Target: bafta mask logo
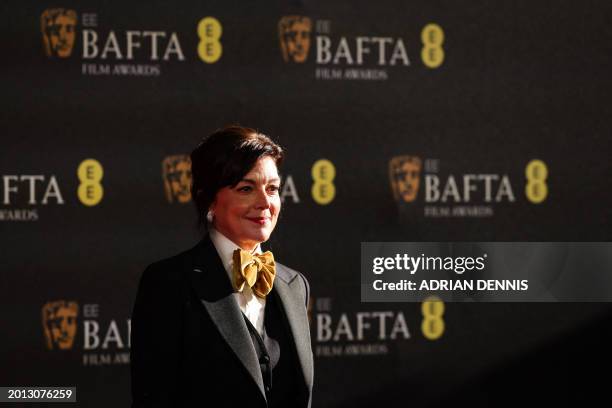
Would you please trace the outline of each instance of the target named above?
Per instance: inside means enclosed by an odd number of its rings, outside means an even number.
[[[284,62],[304,63],[307,58],[310,46],[310,35],[312,24],[309,17],[295,16],[285,16],[281,18],[278,25],[280,45]]]
[[[72,51],[75,40],[75,30],[77,22],[77,13],[73,10],[58,8],[53,9],[48,9],[43,12],[41,16],[41,29],[45,51],[47,57],[56,57],[65,58],[70,56]]]
[[[164,182],[166,197],[169,203],[177,202],[182,203],[188,203],[191,199],[191,195],[190,191],[192,179],[191,170],[191,163],[189,155],[173,155],[165,158],[162,162],[162,175]]]
[[[48,350],[58,349],[62,350],[71,349],[77,329],[78,304],[73,301],[58,300],[46,303],[42,309],[42,322],[46,340]]]
[[[391,159],[389,163],[389,176],[392,189],[396,201],[412,202],[416,199],[419,187],[421,167],[421,162],[420,158],[413,156],[399,156]]]

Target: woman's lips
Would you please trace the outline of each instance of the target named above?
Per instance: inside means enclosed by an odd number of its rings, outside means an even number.
[[[266,223],[269,219],[266,217],[246,217],[248,220],[253,222],[259,225],[265,225]]]

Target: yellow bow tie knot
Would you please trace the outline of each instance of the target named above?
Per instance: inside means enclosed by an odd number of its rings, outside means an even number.
[[[265,298],[272,289],[275,275],[275,263],[273,255],[270,251],[260,254],[251,254],[250,252],[240,249],[236,249],[233,254],[233,282],[235,289],[239,292],[243,291],[245,284],[249,286],[255,295],[261,298]]]

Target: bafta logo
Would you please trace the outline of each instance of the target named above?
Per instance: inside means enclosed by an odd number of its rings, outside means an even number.
[[[173,155],[165,158],[162,162],[162,175],[164,182],[166,197],[169,203],[177,202],[182,203],[188,203],[191,199],[191,195],[190,191],[192,179],[191,170],[191,162],[188,155]]]
[[[307,58],[310,46],[310,35],[312,24],[310,18],[302,16],[294,16],[285,16],[281,18],[278,25],[280,45],[284,61],[287,62],[303,63]]]
[[[48,350],[59,349],[64,350],[72,348],[73,343],[77,328],[78,304],[73,301],[68,301],[60,300],[46,303],[42,309],[42,322]]]
[[[56,57],[65,58],[70,56],[72,51],[75,40],[75,29],[77,22],[77,13],[73,10],[58,8],[53,9],[48,9],[43,12],[41,16],[41,29],[45,51],[47,57]]]
[[[412,156],[399,156],[391,159],[389,163],[389,176],[392,189],[396,201],[412,202],[416,199],[419,187],[420,174],[421,170],[421,161],[418,157]]]

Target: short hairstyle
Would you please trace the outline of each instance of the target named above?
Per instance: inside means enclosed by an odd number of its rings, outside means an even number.
[[[192,181],[191,192],[198,214],[198,225],[206,230],[207,223],[207,213],[217,194],[220,189],[227,186],[235,187],[254,166],[257,160],[265,156],[270,156],[275,162],[278,169],[281,165],[284,157],[283,149],[272,141],[269,137],[250,128],[233,125],[218,130],[203,139],[191,153],[192,173]]]

